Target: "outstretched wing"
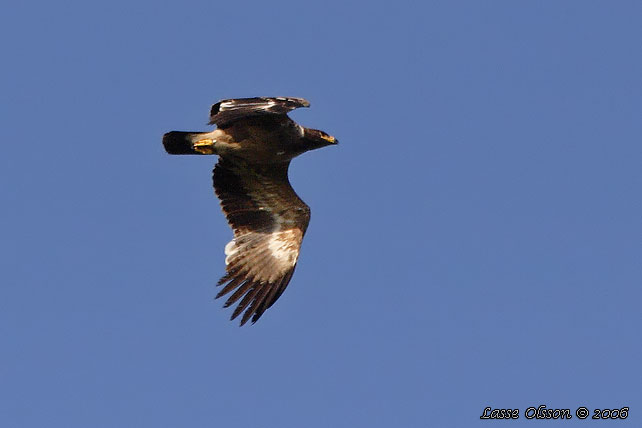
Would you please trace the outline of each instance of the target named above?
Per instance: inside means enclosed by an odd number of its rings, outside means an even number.
[[[296,265],[302,240],[310,219],[310,209],[296,194],[288,182],[287,172],[289,163],[264,166],[251,166],[241,160],[225,158],[220,158],[213,172],[214,189],[221,201],[222,208],[234,232],[234,238],[225,247],[226,274],[217,285],[224,285],[217,298],[235,290],[223,306],[228,307],[241,299],[230,319],[235,318],[244,311],[241,326],[251,318],[253,323],[278,299],[288,285]]]
[[[306,100],[302,98],[293,98],[279,97],[275,98],[259,97],[253,98],[244,98],[223,100],[213,105],[210,112],[210,120],[209,124],[216,124],[219,128],[223,128],[235,121],[239,119],[256,116],[275,115],[285,115],[290,111],[300,107],[309,107],[310,103]]]

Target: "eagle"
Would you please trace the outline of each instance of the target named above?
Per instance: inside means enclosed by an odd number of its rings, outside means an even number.
[[[233,231],[233,239],[224,247],[226,272],[217,285],[222,287],[216,298],[232,293],[223,305],[227,308],[239,301],[231,316],[232,321],[243,313],[240,323],[241,327],[251,318],[253,324],[272,306],[285,290],[295,270],[302,241],[310,220],[310,208],[300,199],[291,186],[288,177],[288,170],[291,160],[302,153],[338,143],[337,139],[320,130],[305,128],[288,117],[287,113],[297,108],[311,106],[304,98],[276,97],[256,97],[222,100],[211,107],[209,124],[217,126],[212,132],[192,132],[172,131],[165,134],[162,140],[166,153],[174,155],[218,155],[219,159],[213,170],[213,184],[224,214]]]

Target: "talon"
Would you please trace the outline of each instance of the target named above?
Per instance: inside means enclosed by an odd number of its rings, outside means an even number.
[[[203,154],[214,154],[214,147],[215,141],[211,139],[204,139],[196,142],[193,145],[194,150],[195,150]]]

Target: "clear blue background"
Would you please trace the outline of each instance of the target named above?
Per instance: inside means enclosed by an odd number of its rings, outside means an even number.
[[[608,408],[632,407],[625,426],[642,426],[642,137],[642,5],[635,1],[369,3],[365,2],[142,2],[27,1],[5,5],[0,19],[2,120],[0,259],[0,426],[6,427],[463,427],[495,424],[479,419],[485,406],[520,409],[520,419],[508,425],[589,426],[598,421],[529,422],[522,415],[528,406]],[[164,153],[160,136],[170,130],[205,130],[209,106],[220,99],[259,95],[301,96],[310,100],[313,107],[292,113],[297,122],[335,134],[342,144],[303,155],[292,164],[292,185],[314,212],[296,273],[286,293],[257,325],[241,328],[213,297],[224,267],[223,246],[232,237],[210,186],[214,157],[172,157]]]

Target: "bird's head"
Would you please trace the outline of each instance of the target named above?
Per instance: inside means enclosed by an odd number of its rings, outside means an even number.
[[[304,141],[306,150],[312,150],[316,149],[330,145],[334,145],[338,144],[338,140],[334,137],[320,130],[312,129],[304,128],[303,142]]]

